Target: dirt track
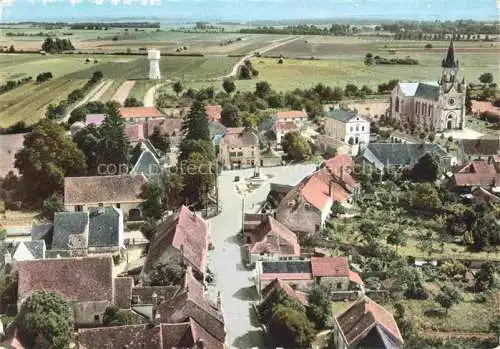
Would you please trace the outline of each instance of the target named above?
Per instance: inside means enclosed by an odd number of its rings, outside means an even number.
[[[111,99],[112,101],[116,101],[123,105],[125,101],[128,97],[131,91],[135,84],[135,81],[131,81],[129,80],[122,83],[122,84],[117,90]]]

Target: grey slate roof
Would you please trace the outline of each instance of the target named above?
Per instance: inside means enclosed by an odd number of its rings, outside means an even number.
[[[262,269],[263,273],[312,273],[311,265],[310,261],[263,261],[262,264]]]
[[[448,157],[448,154],[436,144],[416,144],[394,143],[370,143],[359,155],[379,169],[381,169],[386,166],[413,166],[421,157],[427,153],[432,153],[440,157]]]
[[[433,85],[425,83],[419,83],[419,84],[415,93],[415,97],[417,97],[434,100],[436,101],[439,100],[440,92],[440,86]]]
[[[336,109],[338,110],[331,110],[327,113],[326,117],[338,120],[342,122],[347,122],[358,115],[355,112],[351,111],[347,111],[340,109]]]
[[[139,157],[136,163],[132,169],[130,173],[133,174],[143,174],[149,179],[159,174],[161,170],[160,166],[160,162],[158,158],[149,150],[144,150]]]
[[[54,216],[54,226],[52,244],[52,249],[57,249],[64,250],[68,249],[68,244],[70,235],[77,234],[83,234],[88,232],[89,226],[89,212],[57,212]]]
[[[122,224],[123,219],[118,210],[112,207],[105,207],[103,213],[99,213],[97,208],[91,208],[89,216],[89,237],[88,241],[89,247],[110,247],[119,245],[119,238],[120,224]]]
[[[226,129],[226,127],[219,122],[217,121],[212,121],[211,123],[210,121],[208,125],[210,137],[212,139],[217,136],[219,135],[223,135],[225,133]]]
[[[46,248],[45,241],[43,240],[33,240],[31,241],[25,241],[23,242],[24,244],[31,253],[36,259],[44,259],[45,257]]]

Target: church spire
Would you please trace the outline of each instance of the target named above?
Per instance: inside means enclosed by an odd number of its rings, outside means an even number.
[[[454,47],[453,40],[451,40],[450,43],[447,54],[446,58],[442,61],[442,67],[445,68],[458,68],[458,61],[455,61]]]

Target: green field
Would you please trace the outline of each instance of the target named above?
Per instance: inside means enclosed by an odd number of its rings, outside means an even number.
[[[115,79],[112,84],[101,97],[100,100],[100,101],[104,103],[110,101],[118,89],[124,81],[125,80],[119,79]]]
[[[143,80],[145,81],[136,81],[136,82],[129,95],[129,98],[135,98],[139,101],[142,101],[147,91],[158,83],[155,81]]]
[[[61,77],[44,83],[40,85],[33,83],[28,84],[12,90],[0,96],[0,127],[6,127],[18,121],[23,121],[28,124],[33,123],[44,117],[48,104],[56,104],[60,101],[66,98],[69,92],[84,85],[86,80],[71,80]]]

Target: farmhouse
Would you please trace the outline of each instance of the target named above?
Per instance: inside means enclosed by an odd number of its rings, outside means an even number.
[[[328,164],[302,180],[296,187],[289,191],[279,204],[276,211],[276,219],[297,234],[309,235],[319,230],[330,215],[332,204],[336,201],[341,203],[351,201],[356,192],[359,185],[352,177],[349,172],[354,166],[352,159],[346,155],[339,155],[331,159]]]
[[[385,309],[366,296],[364,296],[352,305],[344,312],[334,318],[335,324],[335,329],[336,347],[340,349],[374,348],[389,349],[402,349],[404,342],[394,317]]]
[[[447,129],[462,129],[465,124],[466,117],[465,102],[465,98],[467,86],[465,82],[465,77],[461,82],[458,76],[459,70],[459,63],[455,58],[454,45],[451,41],[446,58],[442,61],[442,75],[439,81],[435,82],[400,82],[394,89],[391,94],[390,101],[390,112],[392,117],[398,120],[402,123],[413,123],[419,128],[423,129],[428,128],[433,131],[437,132],[441,132]]]
[[[249,128],[227,128],[226,132],[220,141],[219,145],[220,149],[219,156],[219,163],[223,168],[228,169],[246,167],[253,167],[259,164],[260,154],[260,150],[259,139],[255,131]]]
[[[278,279],[292,287],[294,290],[305,291],[314,283],[327,285],[331,286],[332,293],[339,292],[343,292],[362,289],[363,283],[359,275],[350,269],[347,257],[311,257],[311,260],[291,260],[269,261],[259,261],[256,265],[257,280],[259,295],[270,284],[275,280]]]
[[[182,118],[155,118],[147,120],[144,124],[144,133],[146,137],[150,137],[154,133],[155,128],[159,128],[161,133],[169,136],[170,143],[171,147],[177,147],[182,139],[182,133],[181,129],[182,125]]]
[[[478,139],[466,139],[460,140],[458,150],[458,154],[459,158],[463,161],[478,159],[486,159],[489,157],[500,155],[500,136],[488,136]]]
[[[344,142],[350,144],[368,144],[370,137],[370,121],[360,116],[355,112],[340,109],[336,110],[332,110],[328,112],[325,118],[325,135]]]
[[[187,207],[183,206],[176,212],[159,225],[156,231],[154,240],[151,243],[141,274],[143,279],[147,279],[154,266],[167,262],[172,259],[179,257],[183,259],[186,264],[191,266],[196,277],[200,280],[204,280],[206,269],[208,255],[209,239],[209,234],[208,227],[204,219],[192,212]]]
[[[205,105],[205,113],[207,118],[209,122],[214,121],[219,121],[221,117],[222,109],[223,108],[219,105]]]
[[[117,175],[105,176],[83,177],[66,177],[64,185],[64,203],[66,211],[88,211],[90,207],[103,207],[112,206],[122,210],[129,219],[140,217],[140,209],[137,207],[144,201],[140,196],[143,187],[147,182],[147,178],[141,174],[135,175]]]
[[[472,161],[461,166],[454,174],[451,180],[450,187],[455,190],[462,192],[470,193],[475,187],[480,187],[485,189],[489,189],[500,186],[500,161],[495,161],[493,157],[488,160],[478,160]]]
[[[307,306],[308,302],[307,295],[303,292],[295,290],[287,283],[278,278],[276,278],[264,288],[261,292],[261,304],[266,302],[274,293],[281,291],[285,293],[289,297],[292,299],[298,300],[302,305]]]
[[[243,232],[246,245],[246,251],[248,255],[248,261],[253,264],[258,260],[265,259],[296,258],[300,257],[300,246],[297,238],[295,234],[275,219],[270,215],[260,214],[258,215],[245,215],[245,220],[252,218],[260,220],[255,226],[249,222],[244,225],[250,228]]]

